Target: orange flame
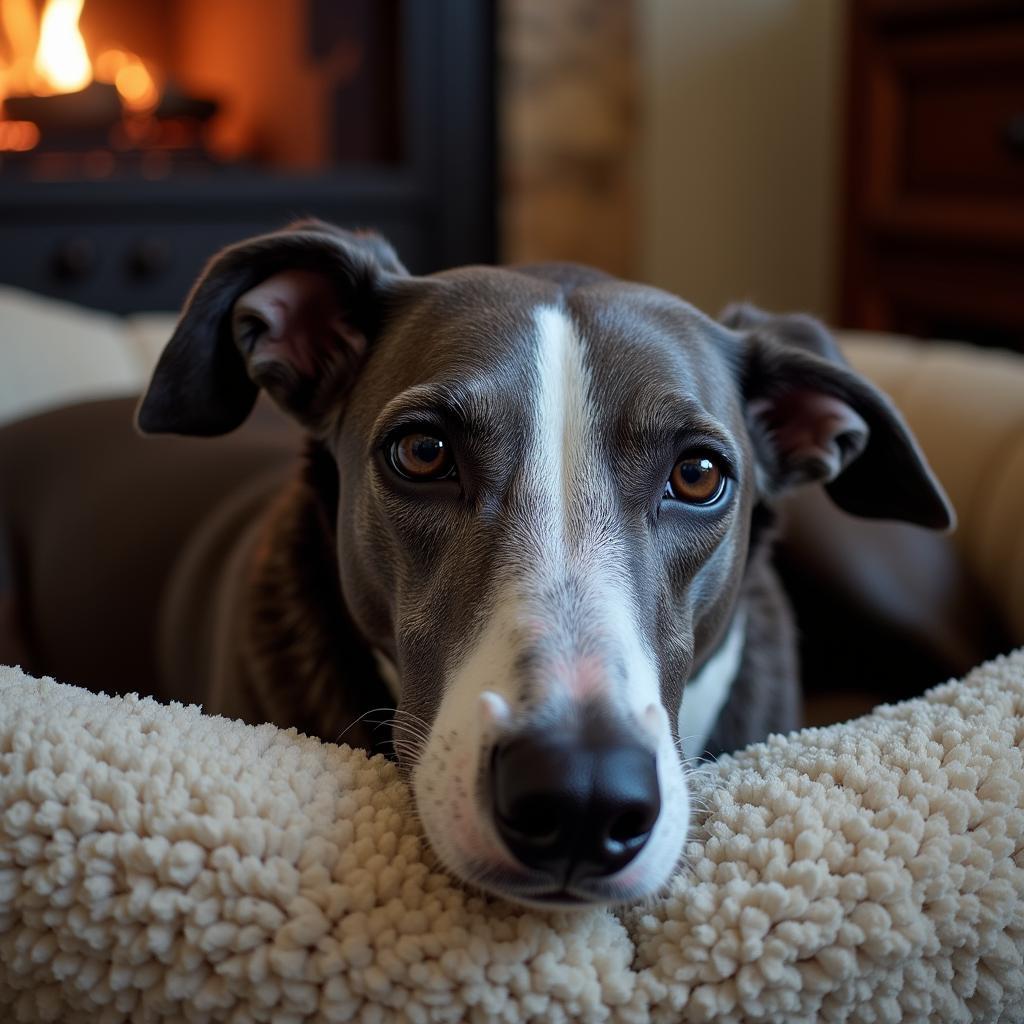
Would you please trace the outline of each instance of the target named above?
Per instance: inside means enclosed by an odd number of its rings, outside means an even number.
[[[35,90],[39,95],[47,95],[76,92],[85,88],[92,80],[92,69],[84,41],[78,29],[78,24],[84,0],[48,0],[40,22],[39,41],[33,64],[40,81]]]
[[[0,0],[0,42],[6,40],[6,55],[0,46],[0,104],[6,95],[31,92],[35,79],[33,59],[38,33],[35,8],[32,0]]]

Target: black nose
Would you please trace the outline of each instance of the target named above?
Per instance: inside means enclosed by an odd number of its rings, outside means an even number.
[[[492,762],[492,788],[497,829],[513,855],[527,866],[549,872],[562,884],[610,874],[622,868],[638,854],[649,838],[661,806],[654,753],[624,737],[578,738],[521,735],[496,747]]]

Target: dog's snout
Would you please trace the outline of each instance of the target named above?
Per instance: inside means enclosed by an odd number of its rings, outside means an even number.
[[[495,827],[512,854],[526,866],[546,872],[563,885],[612,874],[630,862],[645,845],[657,819],[661,804],[655,757],[652,751],[625,737],[557,737],[523,734],[499,745],[493,753],[491,778]]]

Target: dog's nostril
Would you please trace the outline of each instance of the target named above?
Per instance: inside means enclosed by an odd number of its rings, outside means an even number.
[[[499,806],[498,815],[506,833],[537,848],[553,846],[559,841],[562,831],[562,824],[565,818],[565,810],[556,799],[545,796],[536,796],[516,801],[506,813]]]
[[[627,848],[632,844],[645,840],[653,828],[656,814],[652,814],[650,807],[639,807],[628,809],[613,820],[608,830],[608,838],[613,842]]]

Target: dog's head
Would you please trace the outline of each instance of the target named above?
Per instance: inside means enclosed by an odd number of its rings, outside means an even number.
[[[897,413],[883,396],[844,365],[824,328],[806,317],[773,318],[746,307],[731,309],[719,324],[672,295],[577,268],[463,269],[414,279],[382,239],[307,222],[227,249],[210,264],[191,296],[138,412],[141,430],[208,435],[230,431],[246,418],[261,387],[334,455],[341,484],[336,538],[341,587],[353,621],[389,670],[398,710],[395,747],[411,778],[422,823],[438,855],[456,875],[509,897],[536,903],[624,902],[661,887],[678,861],[690,819],[677,724],[684,685],[727,636],[744,576],[754,507],[795,482],[822,481],[835,501],[852,512],[947,527],[949,508]]]

